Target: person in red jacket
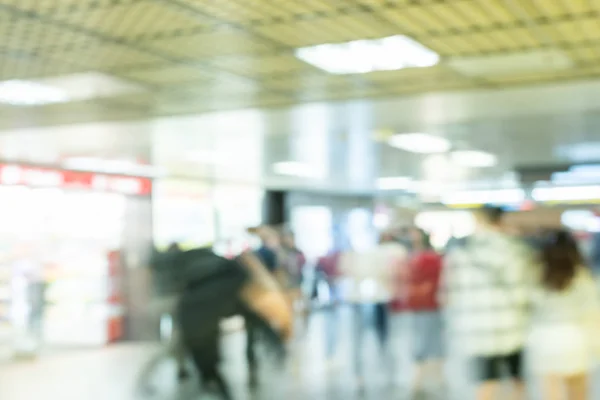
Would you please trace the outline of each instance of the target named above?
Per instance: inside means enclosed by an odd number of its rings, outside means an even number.
[[[438,381],[442,382],[443,338],[443,321],[438,300],[438,290],[440,282],[442,267],[442,257],[431,246],[428,235],[422,230],[415,228],[410,233],[412,252],[410,257],[406,291],[406,308],[414,314],[412,319],[414,359],[417,364],[417,370],[414,382],[414,391],[417,398],[423,395],[423,383],[425,379],[430,380],[436,374]]]

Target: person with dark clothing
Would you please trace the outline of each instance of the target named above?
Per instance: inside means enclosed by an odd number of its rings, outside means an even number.
[[[241,315],[255,332],[259,332],[282,354],[283,346],[282,338],[289,332],[286,304],[282,294],[272,290],[276,285],[268,282],[268,273],[262,271],[263,266],[244,255],[232,260],[218,256],[209,248],[202,248],[179,253],[173,261],[180,269],[183,290],[176,307],[175,317],[179,323],[181,343],[190,355],[200,375],[203,388],[214,392],[226,400],[231,399],[231,394],[225,381],[219,370],[220,354],[220,320],[235,315]]]
[[[260,226],[249,231],[257,235],[261,242],[260,246],[254,253],[256,257],[264,266],[268,272],[282,284],[284,279],[281,275],[280,260],[278,256],[279,242],[279,238],[277,233],[273,228],[266,226]],[[248,322],[246,326],[247,341],[246,354],[249,371],[249,386],[253,389],[258,386],[256,347],[256,343],[258,335],[252,322]]]

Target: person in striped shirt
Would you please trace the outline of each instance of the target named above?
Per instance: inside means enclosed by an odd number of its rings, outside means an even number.
[[[505,233],[502,226],[504,212],[501,208],[487,206],[475,212],[477,227],[473,235],[464,239],[451,250],[446,257],[442,280],[442,300],[446,308],[448,327],[454,344],[459,344],[464,352],[474,360],[478,385],[477,400],[497,399],[499,383],[503,377],[503,371],[507,371],[514,384],[514,399],[524,398],[523,371],[523,350],[526,340],[529,318],[529,309],[533,293],[536,265],[530,249],[521,242]]]

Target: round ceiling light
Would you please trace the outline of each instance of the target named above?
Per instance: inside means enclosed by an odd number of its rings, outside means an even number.
[[[496,155],[487,152],[475,150],[458,150],[451,153],[451,159],[453,163],[466,167],[480,168],[491,167],[496,165],[498,161]]]

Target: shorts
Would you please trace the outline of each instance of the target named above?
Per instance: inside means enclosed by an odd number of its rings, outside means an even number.
[[[412,317],[412,321],[413,333],[412,331],[414,353],[413,354],[414,359],[418,362],[441,359],[444,355],[444,348],[443,321],[442,314],[438,311],[424,311],[420,312],[415,312]]]
[[[521,350],[511,354],[495,356],[483,356],[475,358],[476,377],[477,381],[482,382],[495,381],[500,380],[507,375],[514,380],[523,380],[523,351]]]
[[[593,368],[594,360],[592,346],[588,337],[585,326],[576,324],[554,324],[546,326],[534,326],[529,335],[528,342],[529,361],[532,371],[540,375],[576,375],[586,373]]]

